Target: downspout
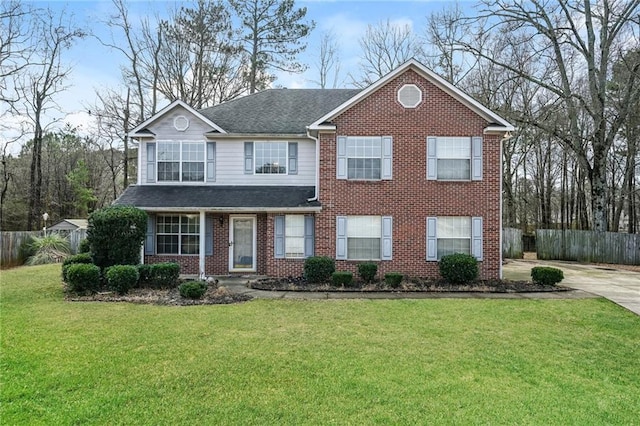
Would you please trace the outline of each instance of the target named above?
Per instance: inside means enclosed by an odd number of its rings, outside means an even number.
[[[320,172],[320,164],[319,155],[320,157],[319,137],[313,137],[310,132],[308,125],[307,128],[307,137],[315,141],[316,153],[316,169],[315,184],[315,188],[314,197],[307,199],[307,202],[317,201],[319,197]]]

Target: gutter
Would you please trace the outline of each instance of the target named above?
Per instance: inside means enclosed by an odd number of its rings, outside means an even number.
[[[308,202],[313,202],[318,200],[319,196],[320,171],[320,164],[319,160],[320,152],[319,142],[319,138],[315,137],[311,135],[309,126],[306,127],[307,131],[307,137],[315,141],[316,153],[316,169],[315,188],[315,192],[314,197],[307,199]]]

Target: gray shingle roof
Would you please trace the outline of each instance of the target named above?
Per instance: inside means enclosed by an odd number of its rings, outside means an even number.
[[[269,208],[317,207],[321,205],[317,201],[309,203],[307,199],[314,197],[314,186],[226,186],[146,185],[142,186],[130,185],[113,204],[120,205],[134,205],[140,208],[146,208],[151,210],[155,208],[200,208],[204,209],[211,208],[253,208],[257,210]]]
[[[360,92],[360,89],[270,89],[204,109],[199,112],[229,133],[302,134],[306,133],[306,127]]]

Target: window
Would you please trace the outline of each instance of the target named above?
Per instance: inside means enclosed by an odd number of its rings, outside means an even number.
[[[361,260],[390,260],[392,257],[392,218],[387,216],[337,216],[337,248],[336,259]]]
[[[482,260],[482,217],[447,216],[443,217],[431,217],[427,218],[427,260],[438,260],[447,255],[457,253],[462,253],[474,255],[478,260]]]
[[[287,142],[255,142],[255,174],[287,174]]]
[[[315,223],[314,216],[298,214],[300,215],[283,215],[275,216],[275,236],[274,253],[276,258],[301,258],[313,256],[314,252],[314,231]]]
[[[337,139],[337,179],[362,180],[387,180],[392,178],[392,137],[388,136],[354,137],[339,136]]]
[[[381,137],[349,137],[347,140],[347,178],[349,179],[379,180],[381,177]]]
[[[443,256],[455,253],[471,254],[471,217],[439,217],[437,223],[437,255],[439,260]]]
[[[427,179],[432,180],[482,180],[482,137],[429,137],[427,141]]]
[[[298,142],[244,142],[244,174],[262,174],[293,175],[298,174]]]
[[[200,222],[199,215],[159,215],[157,218],[156,230],[157,246],[157,254],[173,254],[194,255],[199,254],[200,226]]]
[[[171,141],[169,142],[157,142],[157,149],[158,182],[204,182],[205,178],[205,144],[202,142],[187,142]]]

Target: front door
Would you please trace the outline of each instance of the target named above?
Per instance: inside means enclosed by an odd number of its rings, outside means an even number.
[[[256,268],[256,216],[230,216],[229,251],[229,270],[233,272],[255,272]]]

